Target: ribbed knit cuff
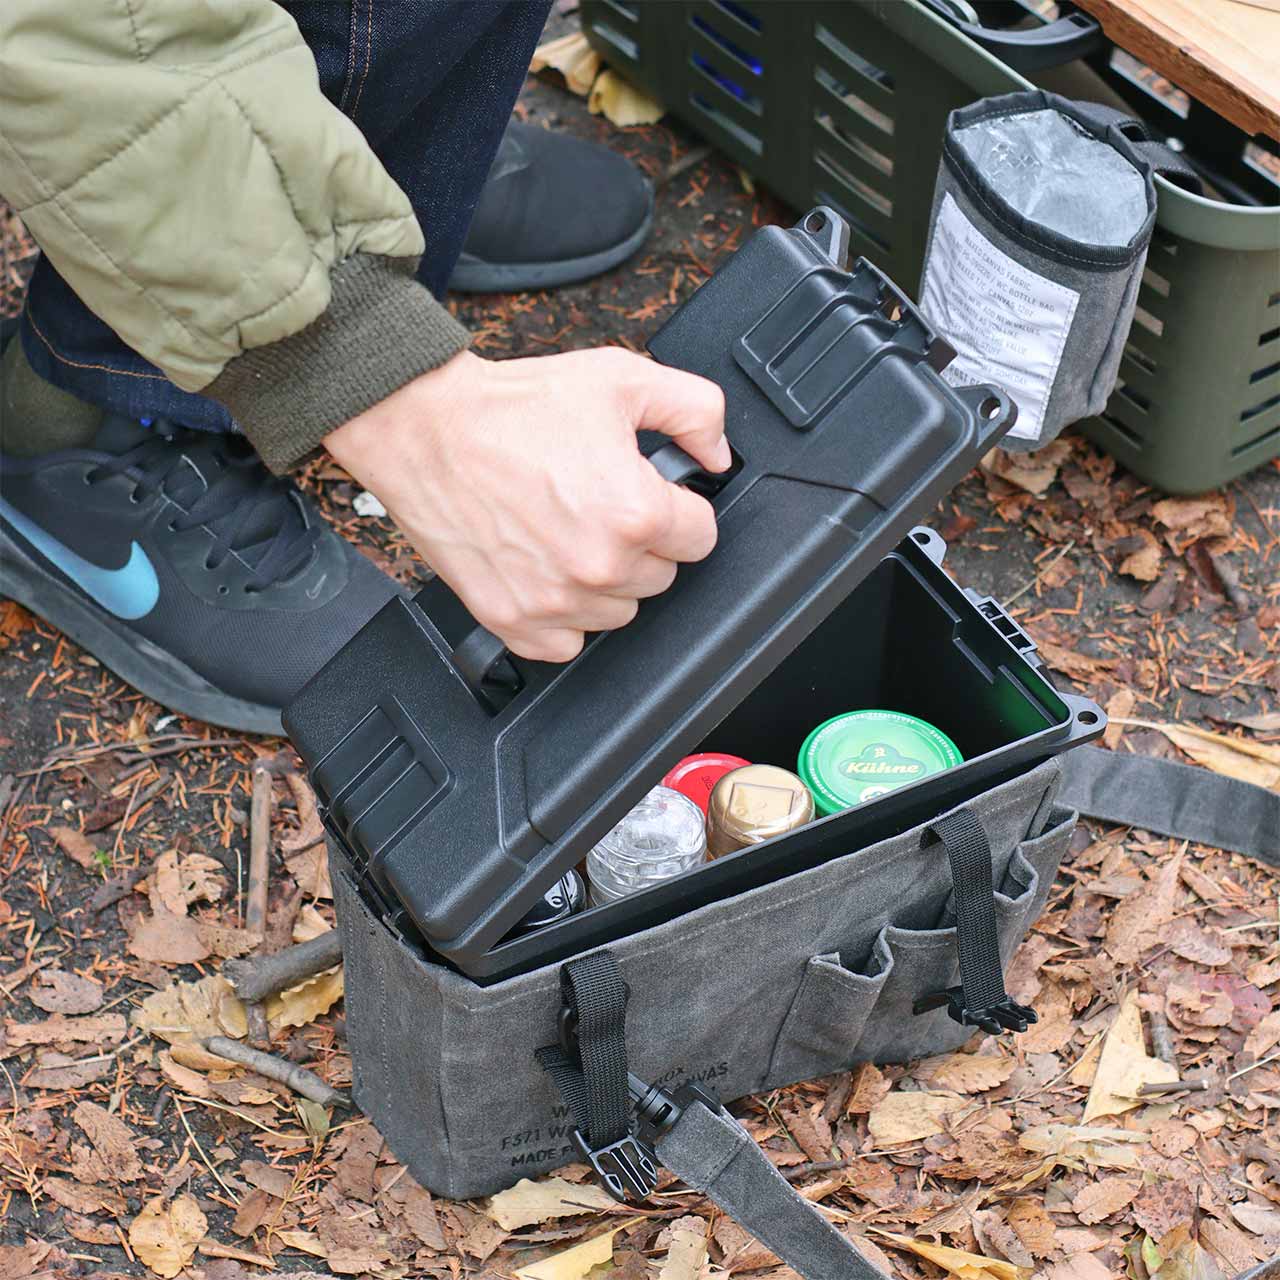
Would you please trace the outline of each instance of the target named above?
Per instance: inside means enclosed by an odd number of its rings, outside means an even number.
[[[446,362],[470,344],[470,335],[413,275],[414,260],[357,254],[337,266],[331,276],[332,294],[329,308],[305,329],[279,341],[246,351],[232,360],[204,392],[225,405],[268,467],[279,475],[291,469],[313,452],[329,432],[382,400],[414,378]]]

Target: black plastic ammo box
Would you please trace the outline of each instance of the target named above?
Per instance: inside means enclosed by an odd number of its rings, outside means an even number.
[[[1031,642],[995,602],[963,593],[941,569],[942,540],[914,525],[1012,425],[1016,410],[994,387],[951,389],[938,374],[953,354],[906,298],[864,260],[845,270],[846,227],[824,208],[791,227],[758,231],[671,319],[649,344],[658,360],[714,378],[723,388],[735,466],[726,478],[689,475],[670,444],[658,451],[664,473],[704,488],[716,508],[720,542],[707,561],[684,567],[669,592],[644,604],[631,626],[590,639],[582,655],[563,667],[502,656],[441,581],[431,582],[414,600],[393,600],[311,681],[285,713],[286,728],[309,768],[326,825],[360,877],[362,890],[389,926],[483,984],[539,967],[855,849],[943,811],[1040,759],[1100,734],[1105,720],[1094,703],[1057,693],[1038,668]],[[806,732],[832,715],[871,706],[919,715],[951,735],[965,764],[625,899],[522,936],[511,931],[535,903],[684,753],[709,747],[791,767]]]

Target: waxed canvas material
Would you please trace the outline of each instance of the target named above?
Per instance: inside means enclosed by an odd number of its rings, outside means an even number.
[[[948,856],[921,826],[787,879],[710,905],[611,945],[631,989],[627,1028],[631,1069],[646,1080],[672,1085],[694,1079],[713,1087],[724,1101],[847,1068],[857,1061],[904,1061],[956,1048],[972,1035],[940,1009],[917,1017],[911,1010],[917,996],[959,982]],[[483,988],[448,967],[430,962],[376,919],[356,889],[342,851],[330,844],[330,862],[346,969],[346,1025],[357,1101],[418,1180],[439,1194],[460,1199],[490,1193],[578,1159],[564,1109],[533,1057],[537,1048],[554,1042],[561,997],[558,964]],[[1061,767],[1052,759],[969,801],[991,843],[1000,945],[1005,963],[1042,908],[1074,827],[1075,814],[1057,804]]]
[[[994,191],[989,177],[974,165],[955,142],[956,130],[986,118],[1048,107],[1069,108],[1067,101],[1041,91],[992,98],[951,114],[936,183],[922,280],[929,277],[943,202],[952,198],[963,216],[993,248],[1027,270],[1079,295],[1058,359],[1057,372],[1051,383],[1037,439],[1021,439],[1016,431],[1002,441],[1002,448],[1015,452],[1032,450],[1047,444],[1071,424],[1103,412],[1114,389],[1127,336],[1132,324],[1155,220],[1155,194],[1149,168],[1121,138],[1117,145],[1144,175],[1150,204],[1146,220],[1129,245],[1122,247],[1082,245],[1009,209]],[[1077,198],[1083,203],[1093,199],[1090,184],[1081,184]],[[942,326],[945,336],[955,342],[961,337]]]

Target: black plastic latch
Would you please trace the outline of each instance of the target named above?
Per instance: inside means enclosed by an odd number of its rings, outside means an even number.
[[[975,1008],[966,1008],[962,986],[956,986],[919,997],[913,1004],[913,1013],[917,1015],[945,1006],[950,1017],[962,1026],[975,1026],[994,1036],[1006,1031],[1022,1033],[1039,1020],[1033,1007],[1019,1005],[1007,996],[992,1004]]]
[[[620,1203],[627,1203],[630,1199],[645,1200],[657,1189],[658,1171],[655,1153],[649,1146],[634,1135],[628,1135],[619,1141],[598,1149],[594,1148],[579,1128],[572,1135],[575,1146],[583,1158],[591,1167],[607,1192]]]

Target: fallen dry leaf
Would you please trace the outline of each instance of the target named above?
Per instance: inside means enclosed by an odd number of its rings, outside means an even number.
[[[1217,936],[1212,935],[1199,927],[1191,918],[1184,917],[1171,923],[1165,935],[1167,944],[1174,953],[1187,960],[1209,967],[1214,967],[1226,964],[1230,961],[1232,954],[1231,948],[1223,944]]]
[[[203,1098],[211,1098],[212,1092],[208,1080],[198,1072],[176,1062],[169,1051],[162,1051],[158,1056],[158,1064],[164,1077],[183,1093]]]
[[[1084,1225],[1094,1225],[1117,1213],[1131,1203],[1139,1191],[1139,1182],[1117,1176],[1105,1178],[1085,1186],[1078,1192],[1072,1203],[1072,1210]]]
[[[201,937],[197,923],[184,915],[176,915],[167,910],[162,909],[140,919],[128,942],[127,951],[141,959],[167,965],[190,964],[206,959],[212,953]]]
[[[923,1091],[891,1093],[871,1109],[868,1119],[869,1132],[879,1146],[923,1139],[945,1132],[945,1118],[970,1104],[967,1100],[953,1093]]]
[[[343,995],[343,969],[339,966],[267,999],[265,1007],[269,1024],[273,1031],[284,1028],[305,1026],[330,1009]]]
[[[193,1259],[197,1243],[204,1237],[208,1226],[207,1219],[191,1196],[183,1193],[166,1206],[164,1196],[158,1196],[147,1202],[129,1228],[129,1242],[135,1254],[146,1266],[160,1276],[168,1278],[176,1277]]]
[[[1199,764],[1221,774],[1254,784],[1268,790],[1280,790],[1280,745],[1272,745],[1216,733],[1191,725],[1128,720],[1126,726],[1144,728],[1161,733]]]
[[[1136,549],[1129,552],[1116,568],[1118,572],[1142,582],[1155,582],[1160,576],[1162,556],[1160,544],[1152,533],[1146,529],[1138,529],[1135,535],[1142,545]]]
[[[541,1223],[553,1219],[614,1208],[617,1203],[601,1187],[594,1184],[575,1185],[557,1177],[535,1182],[526,1178],[490,1199],[485,1211],[498,1225],[508,1230]]]
[[[391,1257],[388,1234],[375,1228],[368,1220],[344,1215],[325,1215],[318,1224],[315,1231],[330,1270],[340,1275],[360,1275],[379,1271]]]
[[[1245,1040],[1242,1052],[1256,1060],[1261,1058],[1280,1042],[1280,1008],[1277,1008],[1263,1018],[1249,1033]]]
[[[1152,513],[1156,520],[1173,532],[1183,535],[1187,541],[1226,536],[1231,532],[1231,517],[1226,496],[1220,492],[1197,497],[1165,499],[1154,504]]]
[[[1040,1201],[1030,1198],[1017,1199],[1009,1208],[1006,1219],[1026,1249],[1035,1257],[1048,1257],[1057,1247],[1055,1225]]]
[[[178,916],[186,915],[191,904],[197,900],[217,901],[224,891],[221,864],[211,857],[199,854],[180,855],[172,849],[160,854],[151,873],[150,899],[153,912],[165,911]]]
[[[664,1234],[668,1239],[667,1253],[660,1265],[658,1280],[698,1280],[708,1256],[707,1223],[701,1218],[690,1215],[674,1221]]]
[[[273,1233],[275,1238],[290,1248],[321,1258],[326,1258],[326,1252],[316,1233],[302,1230],[280,1230]]]
[[[604,114],[611,123],[620,128],[657,123],[665,113],[665,108],[653,98],[624,79],[611,69],[605,69],[595,80],[588,99],[588,108],[592,114]]]
[[[546,42],[536,48],[530,64],[530,71],[534,73],[550,68],[561,73],[569,90],[581,97],[587,97],[601,67],[601,58],[590,45],[581,30]]]
[[[117,1117],[98,1104],[87,1101],[77,1103],[72,1113],[75,1121],[88,1137],[93,1147],[116,1180],[128,1182],[141,1179],[145,1173],[134,1148],[134,1137],[130,1129]]]
[[[64,826],[49,827],[49,834],[64,853],[84,869],[91,872],[100,872],[103,868],[97,857],[98,848],[94,842],[77,830]]]
[[[102,1078],[115,1068],[107,1055],[95,1055],[98,1061],[80,1061],[56,1052],[47,1050],[37,1054],[37,1066],[24,1077],[24,1082],[28,1087],[54,1090],[77,1089]]]
[[[1162,864],[1153,879],[1137,890],[1127,894],[1112,911],[1106,930],[1104,948],[1119,965],[1134,964],[1147,949],[1163,940],[1165,927],[1172,918],[1178,902],[1179,878],[1183,862],[1179,856]]]
[[[1146,1051],[1137,990],[1126,996],[1104,1040],[1097,1070],[1082,1119],[1084,1126],[1100,1116],[1120,1114],[1142,1104],[1137,1090],[1145,1083],[1164,1083],[1178,1079],[1177,1067],[1148,1055]]]
[[[1014,454],[995,448],[983,458],[981,464],[983,469],[1012,485],[1036,496],[1043,496],[1055,480],[1062,465],[1070,456],[1073,447],[1066,441],[1055,441],[1039,450],[1023,454]]]
[[[218,974],[195,982],[179,983],[157,992],[143,1001],[133,1015],[133,1022],[136,1027],[171,1043],[198,1040],[214,1035],[226,1035],[240,1040],[248,1033],[245,1009],[227,980]]]
[[[1229,1211],[1237,1223],[1251,1233],[1264,1236],[1280,1234],[1280,1209],[1264,1207],[1251,1202],[1241,1202],[1229,1205]]]
[[[47,968],[37,972],[28,991],[28,999],[44,1012],[77,1015],[91,1013],[103,1004],[103,986],[95,980],[54,968]]]
[[[900,1248],[915,1254],[961,1280],[1030,1280],[1033,1271],[1004,1260],[994,1259],[945,1246],[933,1244],[876,1228],[871,1228],[875,1235],[890,1241]]]
[[[123,1014],[109,1013],[95,1016],[75,1017],[55,1015],[39,1023],[28,1024],[5,1020],[5,1039],[11,1047],[33,1045],[90,1042],[103,1049],[114,1047],[124,1039],[126,1026]]]
[[[516,1270],[514,1274],[518,1280],[583,1280],[594,1268],[613,1261],[613,1240],[622,1228],[616,1228],[610,1232],[573,1246],[566,1250]]]
[[[1135,1147],[1148,1143],[1148,1135],[1117,1128],[1063,1123],[1050,1123],[1032,1127],[1019,1136],[1019,1144],[1026,1149],[1049,1157],[1049,1167],[1058,1163],[1073,1169],[1089,1167],[1132,1169],[1139,1165],[1140,1154]]]
[[[1014,1059],[999,1055],[953,1053],[923,1060],[913,1071],[914,1076],[942,1089],[961,1094],[983,1092],[1004,1083],[1012,1074],[1016,1064]]]

